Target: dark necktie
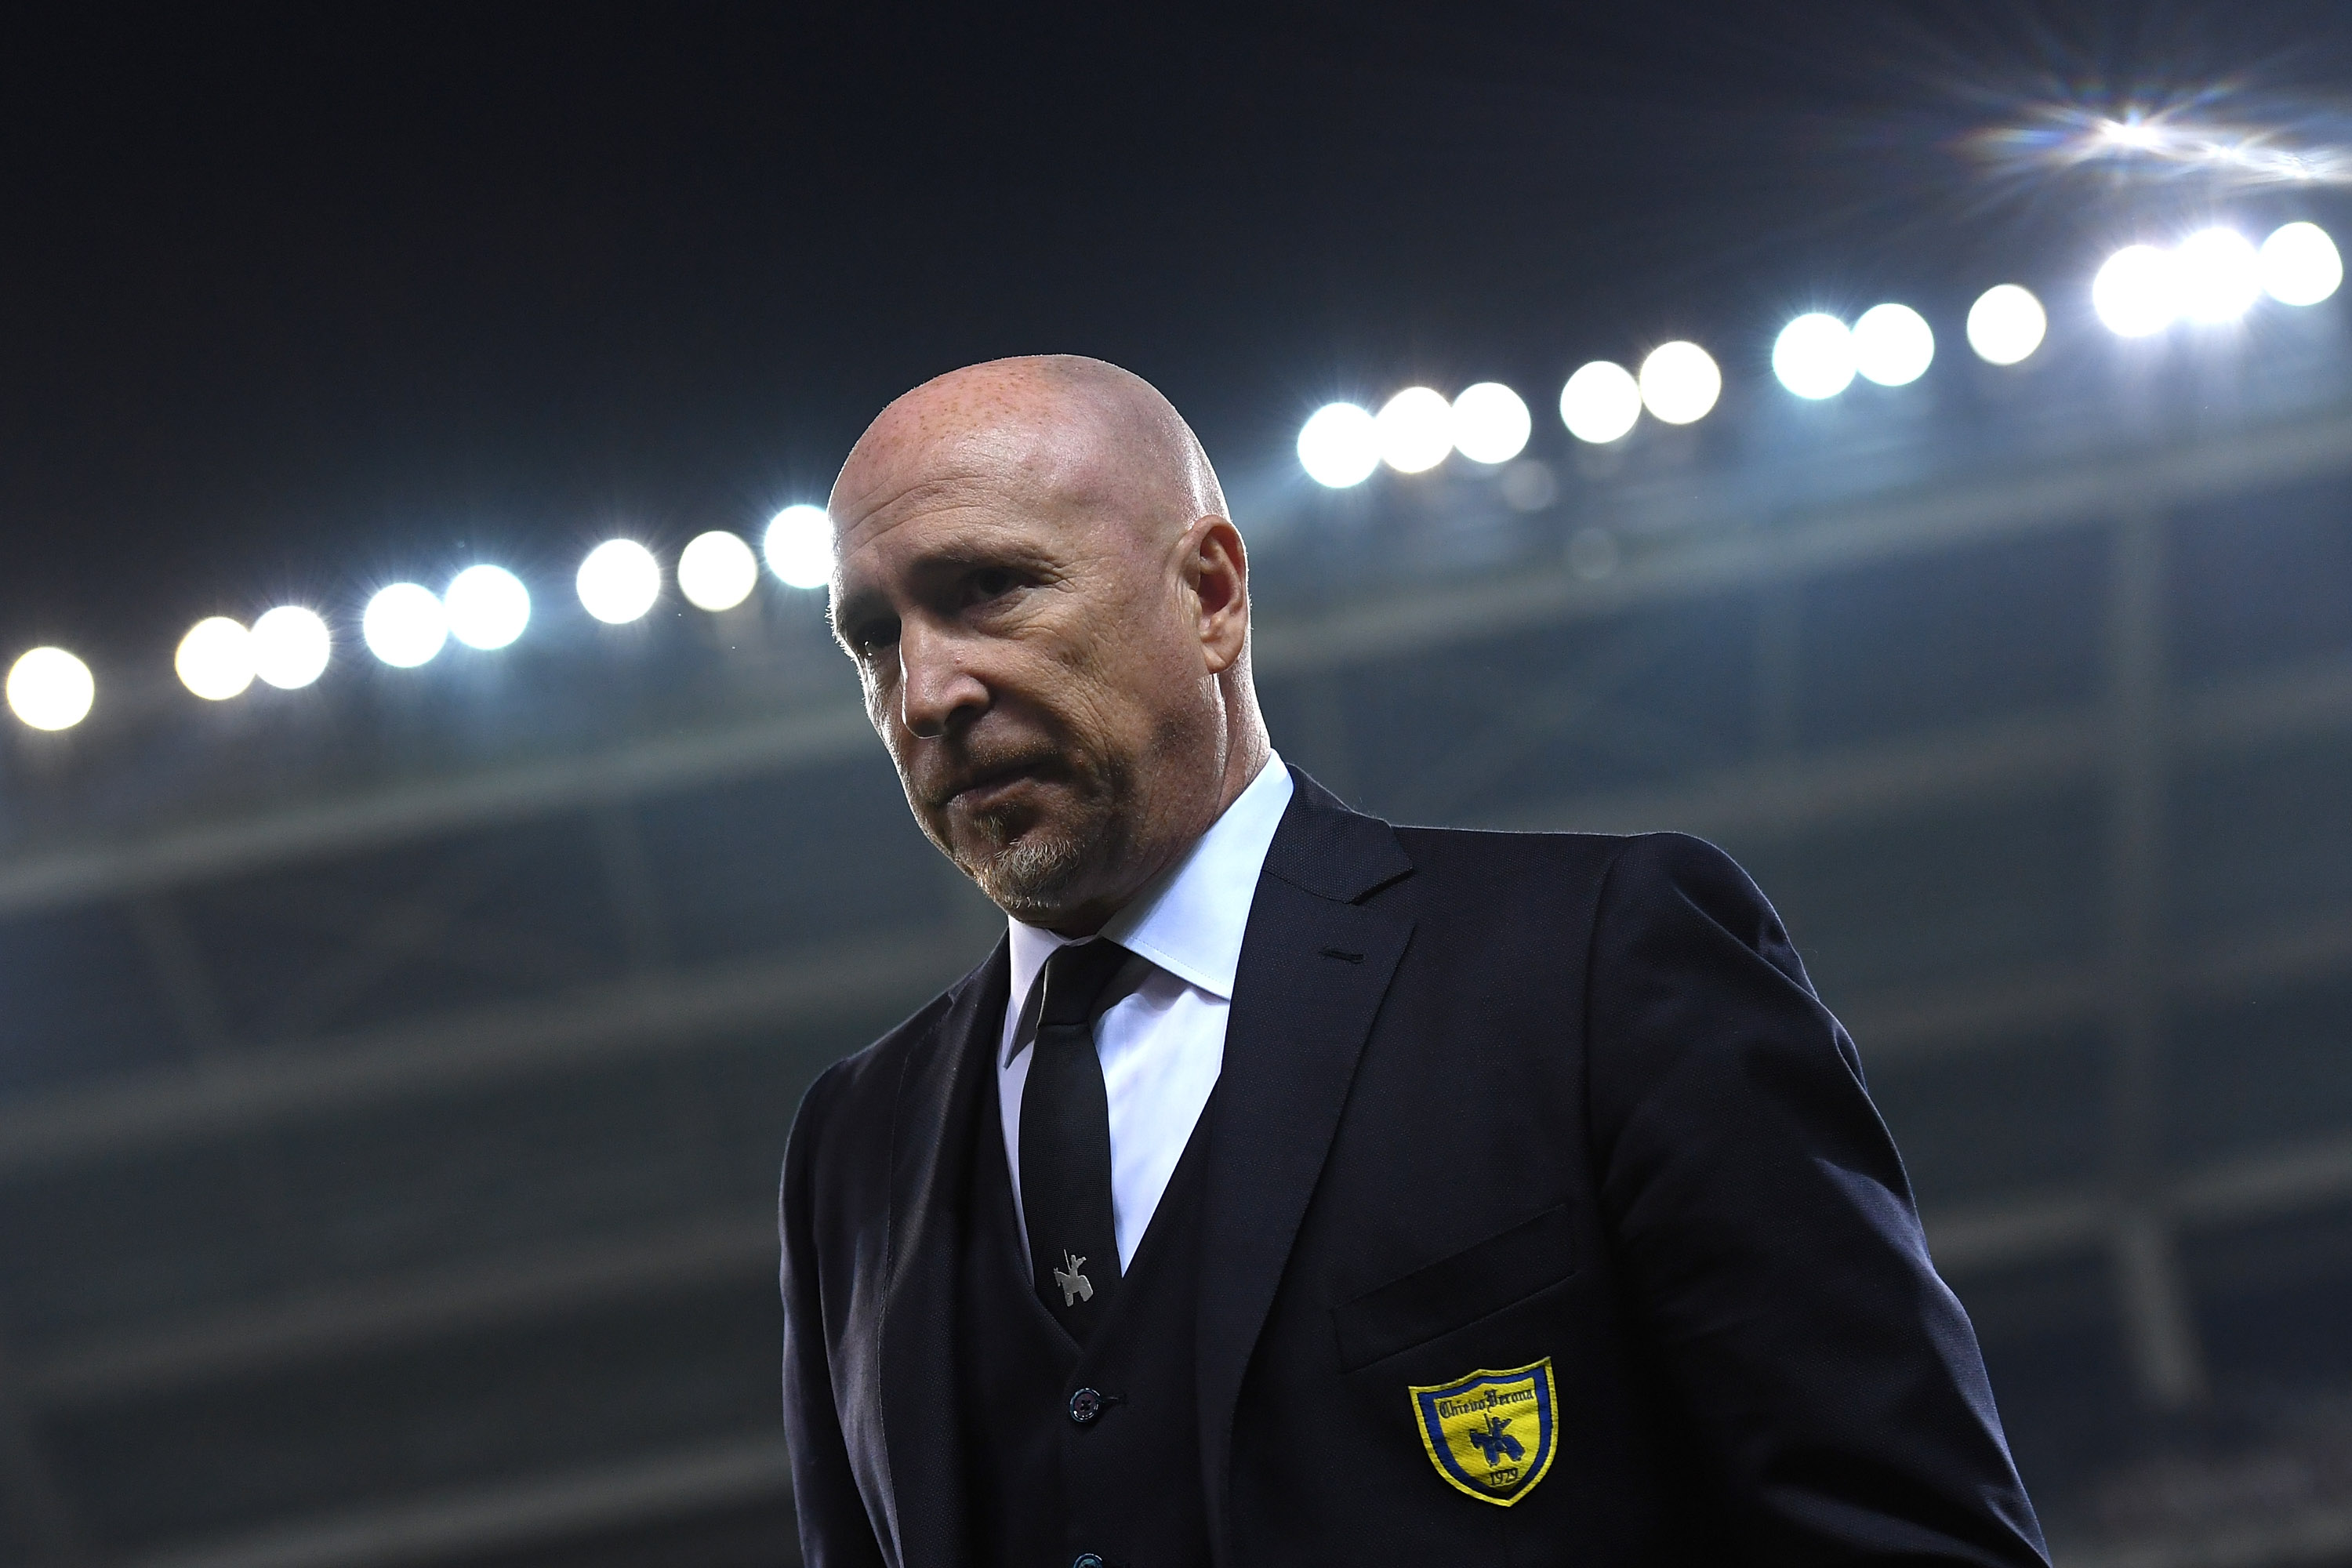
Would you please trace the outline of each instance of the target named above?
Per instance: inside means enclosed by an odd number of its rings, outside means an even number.
[[[1020,1113],[1019,1154],[1022,1196],[1036,1292],[1057,1321],[1082,1345],[1104,1315],[1120,1278],[1111,1191],[1111,1155],[1106,1087],[1091,1033],[1106,988],[1130,954],[1114,942],[1098,940],[1062,946],[1048,961],[1040,978],[1041,1005]]]

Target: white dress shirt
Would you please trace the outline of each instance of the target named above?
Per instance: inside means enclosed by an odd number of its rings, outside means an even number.
[[[1094,1036],[1108,1097],[1115,1232],[1122,1272],[1127,1268],[1221,1072],[1231,998],[1249,912],[1262,868],[1295,784],[1278,756],[1270,755],[1258,774],[1181,860],[1109,921],[1099,933],[1146,961],[1139,983],[1099,1016]],[[1025,1217],[1020,1206],[1020,1114],[1035,1025],[1024,1016],[1032,987],[1052,952],[1071,940],[1014,920],[1010,921],[1011,984],[998,1064],[998,1087],[1007,1161],[1025,1249]]]

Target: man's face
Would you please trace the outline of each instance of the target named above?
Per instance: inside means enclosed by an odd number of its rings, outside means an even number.
[[[1046,484],[1025,484],[980,462],[966,471],[929,467],[919,480],[868,486],[840,535],[833,599],[837,637],[858,667],[869,718],[889,750],[914,815],[930,838],[998,904],[1018,918],[1048,924],[1093,900],[1119,897],[1162,838],[1198,830],[1188,819],[1218,787],[1220,710],[1201,646],[1198,612],[1179,564],[1191,540],[1120,515],[1115,500],[1074,499]]]

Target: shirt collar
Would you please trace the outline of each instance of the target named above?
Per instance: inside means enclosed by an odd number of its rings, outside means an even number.
[[[1271,752],[1255,777],[1177,863],[1150,884],[1106,924],[1101,934],[1189,984],[1230,1002],[1254,892],[1274,837],[1296,787],[1279,756]],[[1017,1013],[1047,958],[1071,938],[1009,919],[1010,996]]]

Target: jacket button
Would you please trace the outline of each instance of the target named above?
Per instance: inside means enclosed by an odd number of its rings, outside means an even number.
[[[1082,1426],[1091,1423],[1101,1413],[1105,1404],[1104,1396],[1092,1387],[1082,1387],[1071,1395],[1067,1406],[1069,1417],[1074,1423]],[[1099,1568],[1100,1560],[1088,1555],[1078,1559],[1073,1568]]]
[[[1096,1553],[1087,1552],[1079,1555],[1073,1560],[1071,1568],[1106,1568],[1105,1560]]]

